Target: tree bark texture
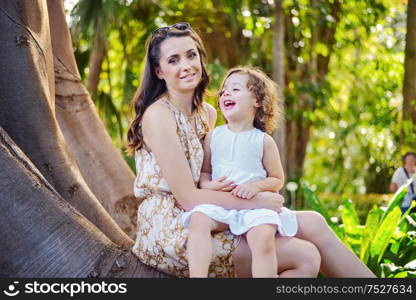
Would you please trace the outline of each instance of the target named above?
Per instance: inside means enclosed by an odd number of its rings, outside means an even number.
[[[136,227],[138,199],[133,196],[134,175],[114,145],[103,123],[99,117],[94,104],[87,90],[81,81],[73,52],[71,37],[66,23],[63,2],[59,0],[47,0],[50,17],[50,24],[55,68],[56,106],[56,113],[59,126],[71,151],[75,157],[83,177],[91,190],[107,211],[122,229],[133,239]]]
[[[165,274],[157,271],[143,264],[128,251],[122,249],[110,241],[100,230],[73,207],[69,205],[37,169],[36,167],[0,126],[0,160],[2,168],[0,175],[0,182],[1,196],[0,207],[2,214],[0,221],[0,232],[2,239],[0,246],[0,277],[151,277],[169,277]]]
[[[284,109],[284,92],[285,84],[284,80],[285,66],[284,59],[285,61],[284,40],[284,19],[285,17],[283,7],[283,0],[275,0],[275,21],[274,25],[273,48],[273,77],[274,81],[278,84],[279,88],[279,95],[282,99],[283,111]],[[285,175],[287,172],[287,164],[285,139],[286,127],[285,120],[281,120],[277,129],[273,133],[273,137],[279,149],[281,159]]]
[[[5,0],[0,8],[0,75],[0,124],[40,171],[48,182],[56,189],[59,194],[106,234],[115,243],[123,247],[130,248],[133,241],[122,231],[108,214],[87,186],[80,172],[75,160],[71,154],[56,120],[54,97],[55,93],[53,63],[48,16],[46,1],[17,1]]]

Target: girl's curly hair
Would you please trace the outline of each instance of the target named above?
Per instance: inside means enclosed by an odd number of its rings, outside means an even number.
[[[280,97],[280,90],[278,85],[272,80],[259,68],[248,66],[241,66],[229,70],[222,82],[220,90],[223,90],[225,82],[229,76],[236,73],[248,75],[247,87],[251,93],[252,92],[260,106],[256,111],[253,126],[269,134],[273,132],[284,119],[282,97]]]

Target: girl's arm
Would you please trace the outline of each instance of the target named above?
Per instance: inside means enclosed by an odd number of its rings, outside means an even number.
[[[267,173],[267,177],[263,180],[253,182],[239,185],[231,193],[236,196],[241,198],[250,199],[260,192],[268,191],[273,192],[277,192],[283,187],[284,181],[284,173],[282,164],[280,159],[280,155],[277,146],[275,142],[271,136],[265,133],[263,152],[263,158],[262,162],[265,169]]]
[[[263,153],[263,165],[266,170],[268,177],[264,180],[256,182],[256,186],[257,185],[261,191],[268,191],[277,192],[283,187],[285,179],[284,174],[284,170],[282,165],[278,148],[273,138],[269,135],[265,134]]]
[[[282,205],[283,199],[274,193],[260,193],[254,197],[250,202],[233,196],[229,193],[209,190],[199,189],[195,186],[190,168],[179,140],[177,133],[177,126],[173,115],[165,105],[156,102],[149,107],[144,114],[142,121],[142,126],[144,141],[154,154],[157,162],[166,181],[176,199],[185,210],[191,210],[194,206],[202,204],[213,204],[221,206],[227,209],[241,209],[268,208],[279,212]]]

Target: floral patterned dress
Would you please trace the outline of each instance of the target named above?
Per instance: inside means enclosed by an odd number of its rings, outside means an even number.
[[[138,209],[137,220],[137,235],[132,251],[142,262],[163,272],[179,277],[189,277],[186,248],[188,229],[183,227],[181,219],[184,210],[174,197],[162,175],[153,153],[143,147],[135,153],[137,175],[134,186],[135,196],[143,200]],[[159,102],[165,104],[173,112],[177,125],[177,133],[190,167],[195,185],[198,185],[203,159],[203,149],[201,143],[207,132],[203,116],[198,112],[195,117],[196,132],[185,115],[166,99],[160,99]],[[209,277],[235,277],[232,253],[238,244],[240,237],[232,234],[229,230],[213,234],[213,246],[212,259],[209,271]]]

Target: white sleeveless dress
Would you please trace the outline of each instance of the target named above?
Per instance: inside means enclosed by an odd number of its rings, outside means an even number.
[[[255,128],[248,131],[236,133],[229,130],[226,124],[215,128],[212,134],[210,147],[211,151],[212,181],[222,176],[227,176],[227,180],[231,180],[238,184],[247,183],[260,180],[265,179],[267,175],[262,163],[264,139],[265,133]],[[280,213],[267,209],[247,209],[239,210],[233,209],[227,210],[220,206],[207,204],[197,206],[189,212],[182,213],[182,221],[184,226],[188,227],[191,215],[195,212],[199,212],[203,213],[217,221],[228,224],[232,233],[236,235],[240,235],[246,232],[251,228],[261,224],[275,224],[280,235],[285,236],[294,236],[297,231],[297,221],[295,212],[283,207]]]

